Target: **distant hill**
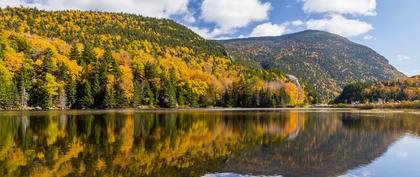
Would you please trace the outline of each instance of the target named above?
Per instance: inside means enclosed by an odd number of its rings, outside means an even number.
[[[383,102],[406,101],[413,101],[420,100],[420,76],[415,76],[408,78],[402,78],[394,80],[374,83],[354,83],[349,85],[345,87],[343,91],[340,95],[334,102],[337,103],[349,103],[358,102],[362,103],[373,102]]]
[[[171,20],[151,18],[122,13],[71,11],[50,11],[22,8],[6,8],[0,10],[0,109],[16,109],[31,107],[64,109],[69,108],[109,108],[132,107],[196,107],[219,106],[252,107],[268,107],[289,106],[302,104],[305,100],[304,88],[284,75],[260,69],[251,69],[231,60],[221,45],[213,41],[206,40],[187,28]]]
[[[253,67],[279,71],[296,76],[313,87],[321,96],[325,100],[330,100],[339,94],[344,86],[353,82],[368,81],[381,81],[394,79],[405,76],[389,64],[388,60],[371,49],[362,45],[357,44],[343,37],[322,31],[309,30],[301,32],[277,37],[265,37],[238,39],[220,41],[227,49],[231,51],[231,55],[239,62],[244,63]]]

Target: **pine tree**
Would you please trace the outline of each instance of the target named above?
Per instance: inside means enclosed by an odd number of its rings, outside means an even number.
[[[161,107],[172,108],[176,107],[177,105],[176,98],[176,94],[175,89],[170,80],[168,80],[166,76],[163,74],[162,73],[161,80],[161,90],[159,96],[159,104]]]
[[[113,108],[117,107],[117,103],[116,96],[115,86],[112,86],[108,89],[107,90],[105,94],[104,105],[107,108]]]
[[[52,56],[53,54],[51,48],[49,48],[45,50],[43,54],[43,67],[44,73],[52,73]]]
[[[175,69],[173,66],[171,66],[169,72],[170,79],[169,77],[169,79],[172,85],[172,86],[176,86],[177,84]]]
[[[32,67],[29,59],[24,59],[24,62],[20,71],[17,72],[15,76],[15,82],[17,86],[19,94],[19,102],[17,106],[24,108],[26,108],[28,106],[28,102],[30,95],[29,89],[30,90],[32,86],[31,78],[34,74],[33,71],[33,67]]]
[[[112,56],[112,53],[110,49],[108,47],[105,51],[101,64],[99,65],[100,67],[98,68],[100,75],[101,84],[105,84],[107,77],[108,73],[112,73],[112,69],[110,65],[113,63],[111,62],[115,62],[115,60]],[[114,72],[113,74],[115,74]]]
[[[94,102],[93,95],[92,97],[91,90],[91,85],[89,81],[87,79],[82,85],[82,86],[79,98],[80,106],[82,108],[91,108],[93,106]]]
[[[107,69],[108,72],[113,74],[116,78],[120,78],[122,74],[120,68],[119,64],[116,61],[113,57],[112,55],[112,51],[108,48],[105,50],[104,57],[104,63],[106,63]]]
[[[147,62],[149,63],[146,63],[144,67],[144,71],[146,79],[151,80],[149,79],[153,79],[157,77],[156,66],[154,64]]]
[[[154,105],[155,97],[154,92],[152,90],[148,81],[143,81],[143,89],[142,100],[144,105],[150,105],[150,106]]]
[[[198,100],[199,100],[198,96],[194,93],[190,87],[188,87],[187,92],[187,98],[189,103],[191,107],[199,107]]]
[[[93,53],[93,48],[88,44],[87,43],[84,45],[85,47],[82,53],[80,65],[84,67],[85,67],[91,63],[91,62],[96,61],[96,57],[94,51]]]
[[[179,87],[177,94],[177,101],[179,105],[184,106],[186,105],[185,94],[186,96],[186,91],[184,89],[180,88]]]
[[[70,79],[69,83],[68,83],[66,91],[67,96],[68,106],[69,108],[73,108],[76,104],[77,98],[77,88],[76,81],[72,79]]]
[[[4,52],[5,46],[4,44],[0,43],[0,60],[3,60],[4,56]]]
[[[141,106],[142,102],[142,92],[140,82],[139,80],[135,79],[134,82],[134,99],[133,106],[137,107],[140,106]]]
[[[73,44],[73,45],[70,52],[69,57],[71,60],[75,60],[79,66],[80,64],[81,66],[82,59],[81,61],[80,53],[76,44]]]
[[[10,73],[7,69],[0,64],[0,81],[1,85],[0,90],[0,108],[8,108],[12,106],[13,104],[13,95],[12,91],[13,86],[12,77]]]
[[[142,82],[140,69],[138,67],[134,67],[132,71],[133,73],[134,79],[133,77],[134,92],[134,96],[133,105],[134,107],[138,107],[142,105],[142,93],[142,86],[141,84]]]
[[[91,93],[93,97],[94,101],[94,106],[97,107],[101,106],[103,103],[104,93],[105,92],[101,91],[101,84],[99,78],[99,74],[96,72],[95,72],[91,74],[90,79],[91,87],[90,85],[91,90]]]

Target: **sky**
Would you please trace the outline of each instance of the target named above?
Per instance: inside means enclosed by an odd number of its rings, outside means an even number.
[[[368,46],[387,58],[397,69],[409,76],[420,74],[420,0],[414,0],[292,0],[0,0],[0,7],[13,6],[38,7],[38,9],[55,10],[71,9],[104,11],[111,12],[124,12],[159,18],[169,18],[186,26],[207,39],[224,39],[265,36],[277,36],[297,32],[308,29],[313,29],[326,31],[344,36],[355,42]]]

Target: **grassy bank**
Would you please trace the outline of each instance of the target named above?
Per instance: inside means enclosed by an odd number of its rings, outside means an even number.
[[[381,104],[377,103],[359,104],[355,105],[349,104],[339,104],[333,105],[333,107],[338,108],[348,108],[367,109],[420,109],[420,102],[416,101],[417,102],[410,102],[406,101],[408,102],[392,103],[385,103]]]

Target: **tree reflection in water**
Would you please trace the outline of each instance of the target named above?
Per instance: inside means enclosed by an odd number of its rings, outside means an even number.
[[[420,124],[415,115],[405,114],[388,114],[384,116],[338,112],[300,111],[192,111],[170,112],[122,112],[35,112],[31,113],[17,112],[5,113],[0,118],[0,176],[180,176],[201,176],[207,173],[228,171],[244,174],[263,174],[267,175],[280,174],[287,176],[332,176],[342,174],[347,170],[370,162],[383,153],[392,142],[405,133],[419,133]]]

